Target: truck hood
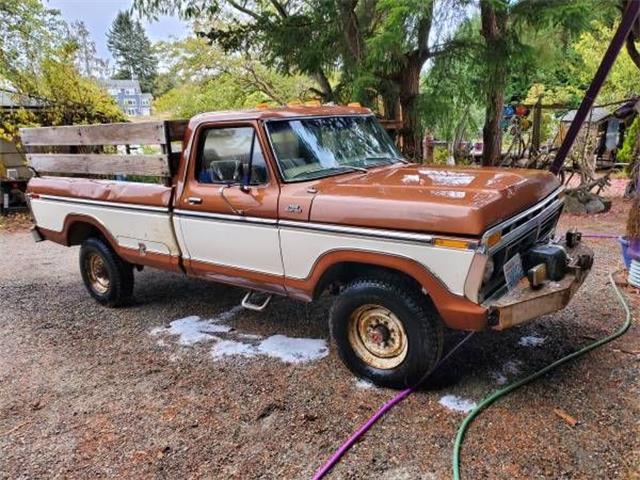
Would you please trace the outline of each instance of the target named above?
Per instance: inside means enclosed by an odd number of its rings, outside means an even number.
[[[561,185],[555,176],[545,171],[535,170],[462,167],[440,167],[417,165],[396,164],[392,166],[374,169],[365,174],[359,172],[322,179],[313,185],[318,190],[312,204],[309,218],[311,222],[328,223],[430,233],[442,233],[464,236],[479,236],[488,228],[524,210],[549,195]]]

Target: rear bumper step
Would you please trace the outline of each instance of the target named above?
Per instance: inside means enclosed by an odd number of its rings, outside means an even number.
[[[31,234],[33,238],[36,243],[39,242],[44,241],[45,239],[39,230],[37,226],[32,226],[30,230]]]

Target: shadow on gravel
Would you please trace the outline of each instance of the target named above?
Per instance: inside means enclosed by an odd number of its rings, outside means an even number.
[[[463,384],[493,383],[496,389],[537,370],[541,367],[579,348],[593,337],[588,335],[583,336],[583,341],[569,330],[579,328],[572,322],[567,322],[565,318],[547,317],[537,322],[502,332],[478,332],[470,339],[450,358],[436,370],[421,391],[432,391]],[[462,332],[446,331],[444,353],[455,346],[465,336]],[[533,346],[520,344],[522,338],[532,338],[540,339],[541,344]]]
[[[516,379],[521,378],[556,359],[575,350],[600,334],[596,332],[593,336],[576,334],[580,331],[579,319],[575,313],[568,310],[558,314],[545,317],[535,322],[501,332],[478,332],[437,370],[420,390],[435,391],[456,386],[468,385],[484,389],[488,386],[498,388]],[[165,322],[192,315],[197,315],[206,318],[238,304],[244,293],[243,289],[186,277],[180,275],[151,271],[145,271],[136,275],[134,308],[152,308],[168,312]],[[275,296],[271,305],[262,313],[244,312],[234,319],[234,324],[241,329],[250,325],[258,325],[262,335],[282,334],[295,337],[329,338],[328,315],[331,298],[324,298],[312,304],[306,304]],[[464,337],[465,333],[446,330],[444,353],[451,349]],[[540,339],[540,344],[529,346],[518,343],[522,338],[531,336]]]

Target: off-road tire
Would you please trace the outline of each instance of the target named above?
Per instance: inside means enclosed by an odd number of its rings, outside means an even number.
[[[380,386],[394,388],[404,388],[414,385],[436,366],[442,355],[443,341],[443,323],[430,299],[411,283],[393,275],[383,275],[379,277],[369,277],[356,279],[349,283],[335,301],[331,309],[330,318],[331,333],[341,359],[353,373]],[[349,338],[350,318],[362,306],[372,304],[381,306],[390,311],[401,322],[406,334],[407,349],[406,354],[400,364],[392,368],[376,368],[365,361],[356,352]]]
[[[125,305],[130,302],[133,292],[134,281],[133,266],[118,256],[115,252],[102,238],[91,237],[82,242],[79,259],[81,273],[84,284],[91,296],[103,305],[110,307],[117,307]],[[108,284],[102,292],[92,285],[89,262],[91,258],[96,256],[102,260],[105,275],[108,279]]]

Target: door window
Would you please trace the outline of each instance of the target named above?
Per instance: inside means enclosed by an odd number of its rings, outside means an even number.
[[[250,185],[257,185],[266,183],[268,178],[265,160],[254,127],[232,127],[230,128],[213,128],[204,131],[201,137],[196,176],[199,183],[221,183],[230,184],[243,183],[248,175]]]

